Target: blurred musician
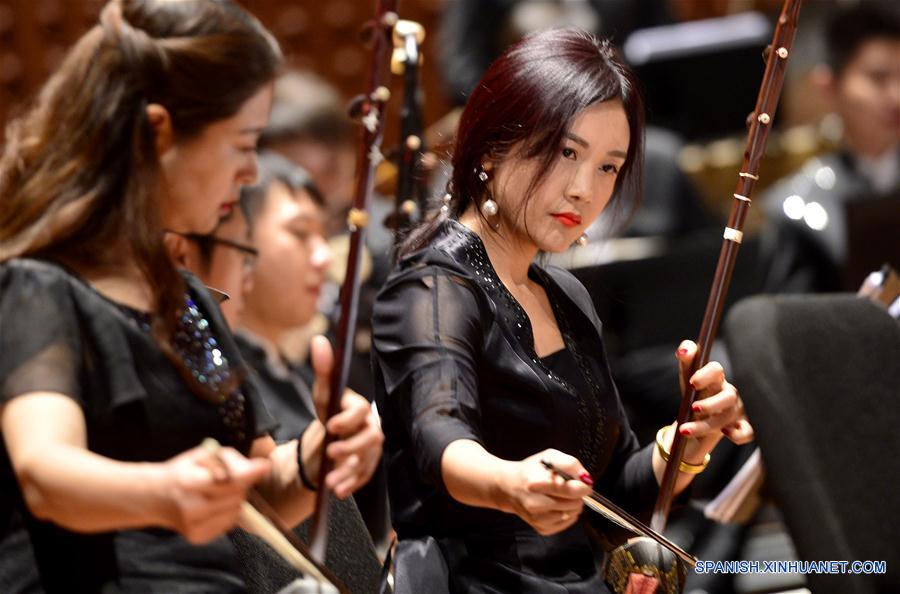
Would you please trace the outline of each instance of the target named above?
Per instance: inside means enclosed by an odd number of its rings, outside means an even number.
[[[813,158],[796,173],[779,182],[764,195],[768,225],[762,240],[765,289],[774,292],[816,292],[845,290],[843,272],[848,251],[845,206],[847,202],[893,195],[900,201],[900,44],[900,7],[894,3],[860,2],[834,13],[826,29],[827,63],[816,67],[813,77],[843,123],[843,146],[839,151]]]
[[[277,447],[268,433],[272,423],[252,386],[244,381],[245,367],[216,302],[194,276],[178,273],[164,246],[164,228],[183,236],[208,234],[216,225],[221,211],[235,206],[241,186],[256,179],[256,140],[267,122],[281,54],[275,39],[251,16],[232,1],[111,0],[102,10],[99,23],[79,40],[43,89],[34,107],[10,127],[0,167],[0,426],[0,588],[5,592],[245,592],[226,531],[234,528],[248,490],[255,487],[288,522],[297,523],[311,512],[315,496],[298,480],[297,441]],[[218,457],[197,446],[207,436],[225,445]],[[333,476],[345,475],[349,461],[341,459]]]

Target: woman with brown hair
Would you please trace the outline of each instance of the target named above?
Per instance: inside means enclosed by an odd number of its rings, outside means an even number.
[[[256,179],[256,143],[269,115],[273,82],[282,60],[276,41],[255,19],[230,0],[113,0],[103,8],[99,24],[82,37],[43,89],[34,107],[10,127],[0,167],[0,486],[0,588],[5,592],[240,592],[245,590],[225,532],[234,527],[248,489],[255,486],[289,523],[297,523],[312,510],[313,497],[297,478],[297,441],[277,447],[267,432],[272,423],[250,385],[243,382],[244,364],[213,299],[196,279],[175,270],[164,245],[164,228],[182,234],[209,234],[222,212],[237,203],[241,186]],[[207,436],[227,445],[216,458],[197,446]],[[330,352],[319,348],[317,365],[327,372]],[[348,470],[340,463],[328,480],[337,484]]]
[[[509,49],[492,65],[469,98],[459,124],[450,189],[435,215],[412,232],[400,249],[400,261],[378,297],[373,316],[373,353],[377,402],[383,424],[393,520],[398,539],[394,592],[585,593],[608,592],[599,571],[610,525],[592,524],[583,515],[582,498],[593,488],[635,513],[648,512],[655,500],[672,436],[671,428],[661,431],[660,445],[641,448],[629,426],[606,361],[599,322],[589,293],[569,272],[534,262],[539,252],[561,252],[571,247],[602,212],[620,210],[619,193],[636,196],[642,158],[643,110],[636,79],[609,44],[581,31],[559,30],[530,35]],[[676,490],[681,492],[708,461],[708,454],[724,435],[741,444],[753,436],[739,397],[715,362],[691,376],[699,395],[693,419],[679,430],[690,437]],[[697,346],[685,341],[675,354],[684,369],[691,364]],[[545,461],[579,479],[564,481],[544,467]]]

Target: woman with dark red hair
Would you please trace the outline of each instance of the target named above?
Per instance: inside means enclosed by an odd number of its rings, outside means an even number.
[[[533,263],[538,253],[568,250],[604,210],[621,211],[618,194],[637,195],[642,155],[643,107],[634,76],[609,44],[580,31],[557,30],[531,35],[505,52],[491,67],[472,94],[462,116],[453,160],[454,174],[438,212],[410,234],[401,247],[399,263],[379,295],[373,316],[373,354],[378,406],[383,418],[393,519],[399,538],[395,583],[397,592],[604,592],[606,587],[597,571],[602,535],[582,517],[582,497],[593,487],[636,513],[650,511],[665,462],[655,447],[638,448],[608,369],[598,320],[588,293],[569,272]],[[698,473],[723,434],[741,444],[754,435],[736,391],[717,363],[709,363],[690,378],[700,394],[693,420],[680,428],[690,438],[683,468]],[[676,355],[682,366],[689,366],[697,349],[693,343],[683,342]],[[581,480],[563,481],[543,467],[543,459]],[[675,491],[686,488],[693,474],[681,473]],[[672,441],[671,429],[661,432],[664,448]]]

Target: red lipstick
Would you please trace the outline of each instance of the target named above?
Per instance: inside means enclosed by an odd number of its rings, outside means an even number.
[[[570,227],[575,227],[581,224],[582,219],[580,215],[576,213],[572,212],[563,212],[559,213],[552,213],[551,215],[558,221],[565,226]]]

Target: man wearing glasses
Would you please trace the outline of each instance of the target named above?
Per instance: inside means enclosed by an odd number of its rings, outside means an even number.
[[[167,230],[166,242],[177,265],[196,274],[220,298],[222,310],[230,327],[235,329],[243,308],[245,291],[250,288],[253,267],[259,255],[258,251],[252,244],[246,215],[236,206],[221,215],[219,223],[212,233],[206,234],[183,233]]]
[[[315,384],[327,385],[327,371],[289,363],[282,353],[279,345],[284,334],[296,326],[307,324],[317,311],[317,302],[332,255],[324,237],[322,198],[304,171],[277,156],[264,154],[260,158],[260,175],[258,184],[244,189],[239,204],[223,213],[214,232],[204,235],[167,232],[167,244],[175,263],[197,275],[212,291],[228,296],[221,306],[247,364],[252,370],[248,381],[253,381],[270,415],[279,423],[272,433],[277,442],[298,441],[300,476],[309,488],[314,489],[324,429],[315,409],[322,406]],[[333,512],[330,530],[337,533],[336,549],[326,554],[328,566],[353,591],[376,591],[380,568],[374,547],[353,500],[340,502]],[[342,401],[343,430],[338,432],[341,457],[355,457],[354,471],[342,477],[338,484],[330,486],[338,497],[344,499],[369,480],[380,459],[383,433],[365,398],[348,391]],[[275,591],[283,583],[258,583],[252,591]],[[257,553],[252,548],[243,561],[254,566]],[[239,550],[247,551],[245,544],[236,541]],[[319,339],[319,351],[328,342]],[[270,571],[266,579],[278,579]]]

